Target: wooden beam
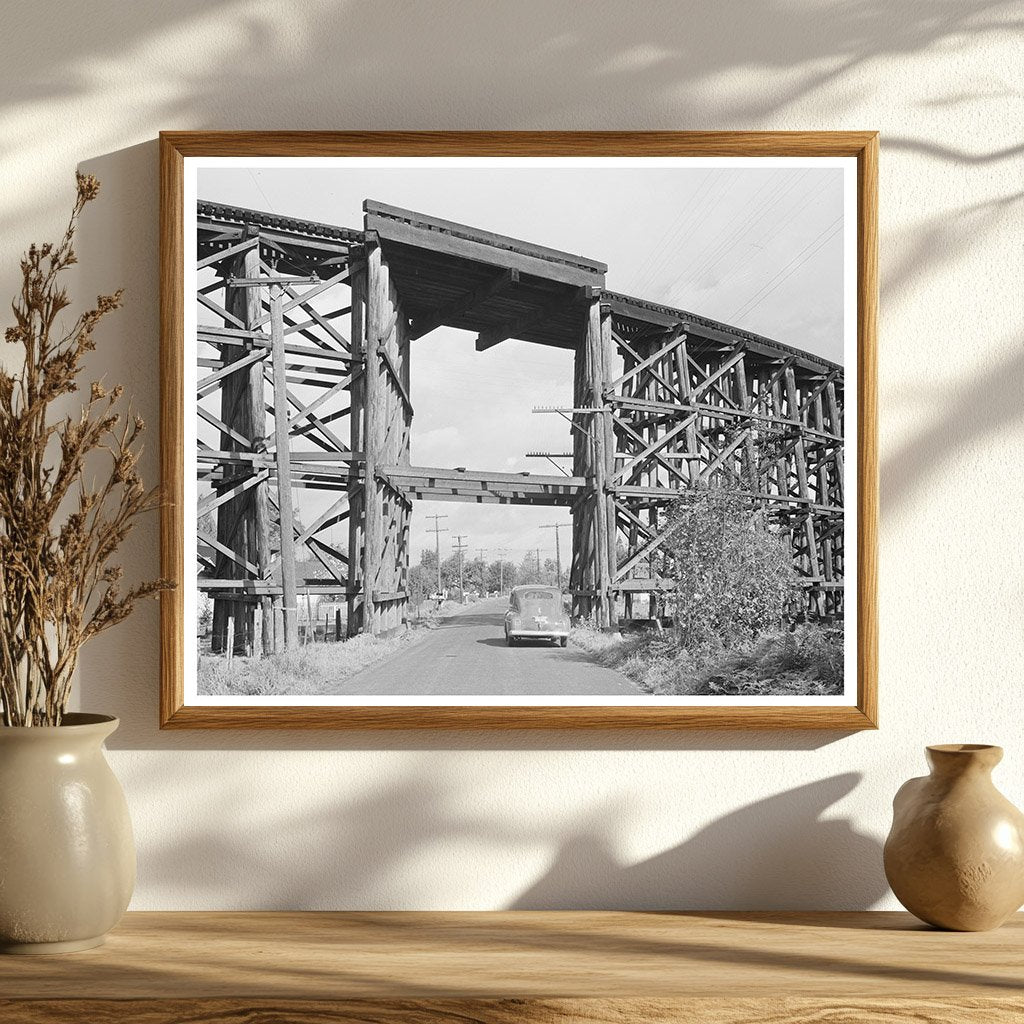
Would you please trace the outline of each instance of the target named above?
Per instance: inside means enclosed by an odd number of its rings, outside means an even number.
[[[692,413],[661,436],[652,441],[639,453],[633,457],[622,467],[617,470],[612,479],[616,482],[622,479],[651,455],[658,451],[676,436],[692,424],[697,419],[697,413]]]
[[[427,316],[415,318],[412,322],[409,336],[411,340],[415,340],[446,324],[458,319],[486,301],[519,283],[520,273],[518,269],[506,269],[486,281],[475,289],[440,307]]]
[[[197,387],[197,394],[199,398],[204,397],[215,389],[217,385],[222,379],[266,358],[267,350],[258,349],[234,361],[226,364],[219,370],[198,382]]]
[[[307,313],[311,313],[311,309],[307,305],[312,299],[328,289],[347,281],[351,272],[350,266],[338,274],[327,279],[317,286],[285,303],[283,301],[279,315],[282,317],[296,307],[304,307]],[[251,327],[259,327],[271,320],[272,312],[260,316]],[[282,288],[279,284],[272,286]]]
[[[683,397],[679,390],[675,387],[651,365],[644,368],[652,377],[665,387],[668,392],[682,403]],[[631,357],[638,363],[643,363],[643,357],[631,346],[629,342],[613,330],[614,341]]]
[[[632,441],[642,448],[646,447],[647,441],[625,420],[620,417],[614,420],[614,425]],[[653,451],[650,456],[663,468],[685,485],[689,483],[689,477],[681,472],[678,467],[674,466],[657,451]],[[630,453],[617,453],[617,458],[630,458]],[[700,458],[693,453],[688,453],[684,458]],[[615,479],[614,470],[611,479]]]
[[[627,558],[618,568],[615,578],[616,583],[628,574],[630,569],[639,562],[648,557],[668,539],[672,531],[667,529],[651,537],[638,549]]]
[[[201,530],[197,530],[197,539],[215,549],[254,577],[259,576],[259,568],[222,542]]]
[[[570,311],[586,294],[586,288],[576,288],[571,292],[562,294],[544,305],[500,326],[481,332],[475,343],[476,350],[482,352],[510,338],[518,338],[546,319],[561,312]]]
[[[607,385],[606,391],[610,393],[639,374],[646,369],[662,359],[674,353],[677,348],[687,340],[681,324],[670,332],[669,339],[663,346],[624,374]]]
[[[249,476],[243,477],[229,489],[225,491],[215,491],[205,496],[198,502],[197,517],[200,518],[227,502],[232,500],[251,488],[267,480],[269,476],[269,470],[262,469]]]
[[[413,414],[413,407],[408,392],[390,353],[384,343],[377,346],[378,353],[381,357],[406,411],[411,418]]]
[[[484,484],[521,485],[526,488],[553,487],[576,487],[584,485],[586,481],[582,478],[572,476],[568,477],[542,474],[478,470],[456,470],[456,469],[394,464],[380,467],[380,472],[391,478],[406,478],[412,480],[455,480],[463,483]]]
[[[246,325],[243,321],[207,296],[203,291],[197,292],[197,301],[212,311],[215,315],[243,331],[247,330]]]

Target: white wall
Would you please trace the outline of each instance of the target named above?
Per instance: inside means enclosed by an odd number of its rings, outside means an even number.
[[[57,234],[72,194],[75,165],[99,175],[105,191],[82,225],[80,299],[125,284],[128,307],[104,325],[96,370],[126,383],[154,428],[158,409],[156,132],[163,128],[560,128],[879,129],[882,133],[880,386],[882,465],[880,732],[865,734],[531,734],[161,733],[157,728],[157,609],[152,605],[95,644],[83,660],[82,705],[122,716],[109,756],[129,792],[140,846],[136,908],[415,908],[582,907],[855,908],[893,905],[880,870],[880,850],[896,785],[922,769],[926,742],[988,741],[1008,748],[999,784],[1024,805],[1024,646],[1022,317],[1019,4],[983,0],[658,2],[312,2],[308,0],[97,0],[89,4],[7,0],[0,59],[0,295],[12,294],[20,250]],[[133,538],[129,564],[140,573],[156,573],[156,521]]]

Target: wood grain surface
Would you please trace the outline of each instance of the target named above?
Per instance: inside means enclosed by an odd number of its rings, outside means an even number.
[[[51,1021],[212,1022],[437,1021],[720,1022],[990,1021],[1024,1021],[1024,914],[993,933],[954,933],[931,930],[905,913],[781,914],[566,912],[457,913],[147,913],[130,913],[101,948],[64,956],[0,957],[0,1020],[13,1023]]]
[[[877,728],[877,582],[878,462],[876,432],[877,350],[877,131],[797,132],[168,132],[160,133],[161,463],[164,496],[161,537],[162,574],[179,585],[161,595],[161,679],[160,723],[162,728],[495,729],[825,729],[848,731]],[[694,707],[551,706],[205,707],[185,705],[183,680],[184,594],[184,541],[181,510],[183,501],[184,345],[183,187],[185,158],[201,156],[368,156],[466,156],[844,156],[858,159],[857,289],[858,293],[858,588],[857,613],[858,661],[856,706],[716,706]]]
[[[919,1024],[1018,1024],[1024,1017],[1019,998],[976,998],[909,1001],[886,999],[835,1000],[779,998],[742,1000],[727,997],[702,999],[451,1000],[266,1000],[248,1001],[218,999],[199,1002],[192,1000],[83,1000],[73,1004],[48,999],[32,1002],[0,999],[0,1012],[9,1024],[330,1024],[336,1022],[415,1024],[897,1024],[904,1021]]]

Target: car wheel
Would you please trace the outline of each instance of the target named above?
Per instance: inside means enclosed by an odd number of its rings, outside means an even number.
[[[568,643],[568,637],[561,637],[559,640],[559,644],[561,648],[566,648]]]
[[[515,645],[515,639],[510,635],[506,633],[506,646],[511,647]]]

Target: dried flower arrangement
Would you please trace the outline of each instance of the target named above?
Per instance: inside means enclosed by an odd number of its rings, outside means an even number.
[[[23,365],[17,375],[0,370],[0,697],[3,726],[59,725],[67,707],[79,651],[88,640],[129,616],[138,600],[170,586],[164,579],[148,581],[121,591],[122,568],[109,562],[140,515],[158,506],[158,490],[146,490],[137,470],[144,421],[129,408],[122,414],[114,410],[125,389],[94,381],[79,415],[50,420],[53,402],[78,391],[83,357],[95,349],[94,330],[103,317],[121,306],[122,290],[97,298],[96,306],[81,314],[67,330],[57,319],[71,302],[59,276],[77,261],[73,246],[79,215],[100,190],[95,177],[78,173],[76,202],[65,234],[58,244],[32,245],[21,261],[22,285],[12,304],[15,324],[5,330],[6,342],[24,347]],[[109,476],[102,485],[84,478],[89,457],[110,458]]]

